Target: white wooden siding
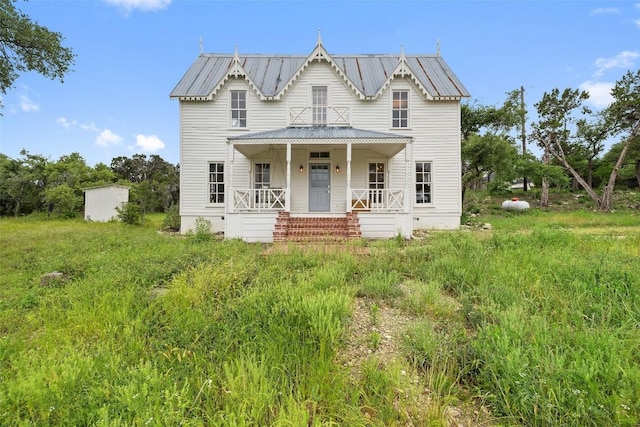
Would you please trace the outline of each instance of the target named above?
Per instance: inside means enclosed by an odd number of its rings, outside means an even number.
[[[200,216],[212,220],[214,231],[224,231],[225,208],[208,204],[207,170],[209,161],[225,162],[226,201],[231,202],[231,188],[250,188],[253,162],[278,158],[281,164],[271,160],[274,186],[285,187],[286,161],[284,146],[279,146],[277,157],[274,150],[249,160],[227,143],[227,137],[283,128],[288,125],[290,107],[311,106],[311,85],[327,85],[329,106],[350,106],[351,125],[355,128],[405,135],[414,138],[410,153],[408,197],[413,215],[413,228],[449,228],[458,223],[461,212],[460,175],[460,114],[458,101],[427,101],[407,79],[395,79],[376,100],[359,100],[324,61],[311,65],[280,101],[261,101],[243,78],[230,79],[212,101],[180,101],[181,175],[181,216],[189,222]],[[291,177],[291,212],[308,212],[308,168],[309,162],[307,148],[293,145],[292,150]],[[326,148],[331,151],[331,211],[344,213],[346,209],[346,151],[344,145],[333,145]],[[426,206],[415,205],[415,161],[433,161],[433,205]],[[369,150],[361,151],[355,143],[352,148],[352,188],[365,188],[367,184],[367,159],[385,159],[380,154]],[[393,90],[409,90],[409,128],[391,128],[391,98]],[[230,128],[230,113],[229,94],[230,90],[247,90],[247,129]],[[404,186],[407,165],[405,151],[404,149],[387,161],[387,182],[389,188],[400,188]],[[337,163],[341,169],[341,174],[334,173]],[[299,173],[299,165],[304,166],[304,174]],[[427,218],[439,218],[432,222]]]

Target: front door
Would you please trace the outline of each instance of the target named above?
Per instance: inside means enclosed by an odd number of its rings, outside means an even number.
[[[310,164],[309,169],[309,211],[316,212],[326,212],[330,210],[330,166],[327,162],[323,164]]]

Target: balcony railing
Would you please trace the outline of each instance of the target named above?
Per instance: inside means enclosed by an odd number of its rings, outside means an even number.
[[[350,107],[290,107],[289,114],[289,126],[351,126],[350,115]]]
[[[351,189],[350,191],[351,209],[353,211],[400,211],[404,209],[405,189]]]
[[[285,206],[286,189],[266,188],[264,189],[238,189],[234,190],[233,195],[234,210],[270,211],[284,210]]]

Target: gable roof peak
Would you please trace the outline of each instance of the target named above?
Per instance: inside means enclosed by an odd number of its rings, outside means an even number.
[[[322,46],[323,42],[322,44],[321,30],[319,27],[318,29],[317,46]]]

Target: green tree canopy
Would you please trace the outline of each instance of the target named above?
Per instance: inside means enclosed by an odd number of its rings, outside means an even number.
[[[63,77],[68,73],[74,62],[74,55],[71,49],[61,46],[64,38],[60,33],[51,31],[35,22],[15,7],[15,0],[0,0],[0,91],[5,94],[22,72],[35,71],[46,77],[63,81]]]

